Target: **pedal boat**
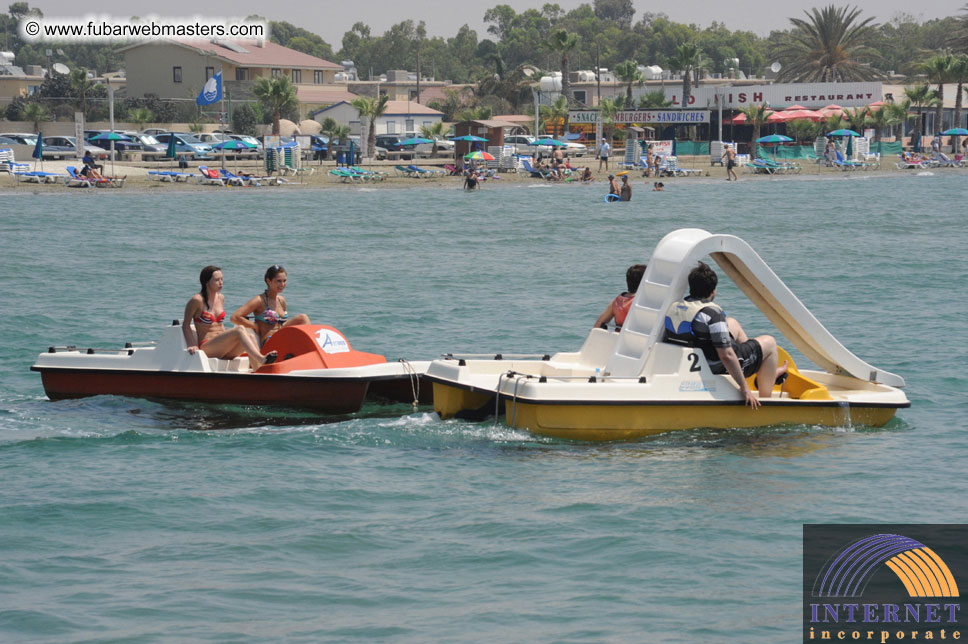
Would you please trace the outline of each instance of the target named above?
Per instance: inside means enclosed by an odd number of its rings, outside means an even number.
[[[387,361],[384,356],[354,350],[346,338],[334,327],[323,325],[300,325],[281,328],[267,342],[263,352],[277,351],[278,360],[251,372],[247,356],[227,360],[207,357],[202,349],[189,355],[179,321],[173,320],[157,343],[126,344],[122,349],[78,349],[74,346],[52,347],[40,354],[31,369],[40,373],[46,394],[52,400],[100,395],[110,395],[205,402],[309,408],[328,414],[345,414],[359,411],[365,397],[390,401],[411,402],[418,398],[429,403],[430,386],[425,385],[420,392],[420,377],[430,362]]]
[[[826,330],[747,243],[737,237],[684,228],[667,235],[657,244],[622,330],[593,329],[578,352],[531,357],[501,355],[490,357],[449,355],[430,363],[426,378],[433,383],[435,409],[442,418],[476,418],[503,412],[508,426],[555,438],[593,441],[628,440],[670,431],[695,428],[744,428],[790,424],[822,426],[885,425],[899,409],[909,407],[900,376],[872,367],[852,354]],[[731,376],[713,374],[700,348],[663,341],[666,310],[686,293],[688,272],[708,254],[793,346],[817,366],[817,370],[799,369],[787,352],[780,348],[780,364],[788,360],[789,375],[755,411],[748,407]]]

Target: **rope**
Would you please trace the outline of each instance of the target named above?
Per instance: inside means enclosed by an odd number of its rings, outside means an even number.
[[[416,410],[419,402],[420,380],[416,370],[408,360],[402,358],[398,360],[401,364],[405,373],[408,375],[410,382],[413,399],[411,404],[414,410]]]

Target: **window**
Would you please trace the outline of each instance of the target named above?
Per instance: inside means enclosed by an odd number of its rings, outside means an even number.
[[[324,84],[324,76],[322,70],[314,70],[314,84]]]
[[[577,90],[573,92],[575,101],[581,103],[586,104],[586,91],[582,90]]]
[[[271,77],[274,78],[280,77],[282,73],[280,68],[273,68],[271,71]]]
[[[416,90],[409,90],[409,100],[413,101],[417,99],[417,94]]]
[[[173,83],[182,83],[182,67],[176,65],[173,69]]]
[[[293,83],[301,83],[301,76],[302,78],[301,70],[297,69],[293,69],[291,72],[291,78]]]
[[[209,66],[205,68],[205,78],[206,82],[214,76],[214,67]]]
[[[405,122],[405,132],[414,132],[414,120],[412,119],[406,119]]]
[[[432,126],[432,122],[430,121],[423,121],[422,124],[422,126],[429,128]]]
[[[389,134],[395,134],[396,132],[396,125],[395,121],[387,121],[386,124],[386,132]]]
[[[248,80],[248,68],[236,68],[236,72],[235,77],[237,81],[244,81]]]

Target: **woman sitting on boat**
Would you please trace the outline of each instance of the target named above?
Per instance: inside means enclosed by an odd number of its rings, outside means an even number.
[[[274,362],[277,356],[274,351],[265,356],[261,352],[256,334],[241,325],[227,330],[223,324],[225,316],[222,272],[219,267],[210,265],[202,269],[199,278],[201,289],[186,304],[182,328],[189,353],[193,354],[200,349],[204,350],[206,356],[214,358],[232,359],[246,352],[253,370],[260,368],[264,364]]]
[[[311,324],[308,315],[300,314],[290,318],[288,312],[285,299],[281,294],[287,283],[287,274],[285,268],[279,265],[273,265],[266,271],[264,279],[267,287],[263,293],[254,297],[232,314],[231,321],[240,327],[246,327],[256,332],[262,345],[279,329],[286,326]],[[253,316],[254,322],[246,318],[249,314]]]
[[[616,330],[620,330],[624,323],[647,266],[643,264],[632,265],[627,271],[626,276],[628,290],[622,293],[614,299],[596,320],[595,327],[607,328],[608,323],[614,318],[616,326]]]

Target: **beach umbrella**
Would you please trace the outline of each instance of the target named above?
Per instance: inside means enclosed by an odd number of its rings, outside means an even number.
[[[480,161],[478,160],[490,161],[495,159],[492,155],[486,152],[482,151],[475,151],[467,154],[464,157],[465,160],[471,160]]]
[[[114,141],[131,141],[131,138],[125,135],[112,131],[110,132],[105,132],[97,135],[91,138],[92,141],[97,140],[103,140],[110,141],[111,149],[110,147],[112,164],[112,175],[115,175],[115,156]]]
[[[773,145],[773,155],[775,160],[776,154],[776,148],[778,144],[786,142],[791,142],[793,139],[784,135],[774,134],[763,136],[756,140],[756,144]]]
[[[852,157],[853,151],[852,138],[862,136],[855,131],[848,129],[838,129],[826,134],[827,137],[847,137],[847,145],[845,153],[845,158],[848,158]]]
[[[173,134],[169,134],[169,138],[167,147],[165,157],[172,159],[172,161],[170,169],[173,170],[174,166],[174,160],[177,155],[177,151],[176,142]]]
[[[212,146],[213,148],[222,152],[222,167],[225,168],[225,150],[232,150],[251,149],[257,147],[257,146],[248,142],[234,139],[229,139],[231,140],[222,141]],[[239,172],[238,155],[236,155],[237,165],[236,171]]]
[[[472,135],[463,135],[465,136],[454,137],[449,140],[455,141],[478,142],[487,142],[488,140],[484,138]]]
[[[962,128],[951,128],[941,133],[942,135],[949,136],[968,136],[968,129]]]
[[[407,139],[399,142],[399,145],[403,146],[410,145],[417,145],[422,144],[433,143],[433,140],[420,137],[415,137],[413,138]]]
[[[41,171],[43,171],[43,133],[39,131],[36,143],[34,149],[32,153],[32,157],[36,160],[40,159],[41,167]],[[35,160],[34,169],[36,172],[36,162]]]
[[[549,138],[543,138],[539,139],[532,143],[533,146],[537,146],[544,145],[554,147],[567,147],[567,144],[557,140]]]

